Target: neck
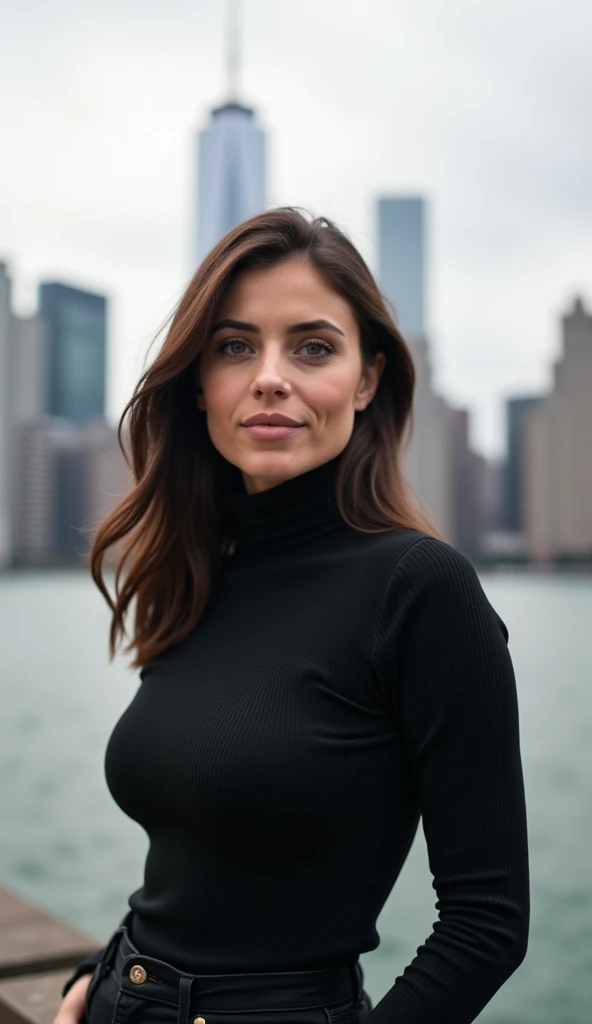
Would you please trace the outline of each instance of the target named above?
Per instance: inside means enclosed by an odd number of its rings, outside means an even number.
[[[347,526],[339,513],[336,500],[335,487],[340,455],[323,464],[262,491],[247,493],[242,475],[238,469],[233,473],[225,495],[237,541],[236,549],[238,553],[256,552],[260,554],[311,543]]]

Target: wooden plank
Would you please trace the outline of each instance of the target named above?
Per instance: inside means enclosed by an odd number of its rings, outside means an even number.
[[[67,970],[50,972],[0,981],[0,1024],[52,1024],[62,999],[61,990],[71,971]]]
[[[57,919],[0,886],[0,979],[64,968],[74,966],[90,953],[99,948],[100,944],[63,921]]]

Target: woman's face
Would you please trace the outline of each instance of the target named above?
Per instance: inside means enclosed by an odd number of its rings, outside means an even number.
[[[379,352],[373,367],[362,366],[359,332],[353,311],[346,300],[326,283],[309,262],[296,258],[269,268],[245,270],[237,276],[219,308],[211,336],[206,341],[198,361],[198,407],[206,412],[208,435],[224,459],[241,469],[247,493],[262,491],[329,461],[345,448],[352,434],[355,412],[364,409],[374,396],[386,357]],[[287,416],[297,425],[289,428],[244,425],[257,414]]]

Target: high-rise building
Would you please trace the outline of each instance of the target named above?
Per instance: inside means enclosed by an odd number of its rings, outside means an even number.
[[[543,399],[539,396],[512,397],[506,401],[506,428],[507,450],[504,477],[504,526],[506,530],[518,533],[524,532],[524,506],[523,485],[525,469],[525,425],[528,415]]]
[[[66,420],[53,417],[41,417],[22,424],[19,434],[19,471],[16,493],[17,510],[15,537],[15,560],[17,564],[38,565],[61,563],[80,563],[86,556],[90,540],[87,528],[93,529],[124,495],[130,483],[129,471],[117,442],[117,431],[100,419],[79,430]],[[112,550],[107,558],[111,562]]]
[[[192,246],[192,269],[196,268],[207,253],[226,232],[245,219],[265,209],[266,203],[266,139],[264,130],[257,124],[254,110],[239,101],[237,86],[239,56],[238,51],[237,4],[230,2],[229,10],[227,57],[228,97],[226,102],[212,109],[209,124],[196,136],[196,156],[197,178],[194,197],[194,215]]]
[[[562,351],[554,366],[553,381],[550,393],[530,410],[526,418],[524,502],[527,549],[531,558],[543,562],[559,558],[592,557],[592,379],[592,315],[586,312],[581,299],[577,298],[571,311],[562,318]]]
[[[57,511],[59,503],[58,484],[56,466],[59,453],[64,447],[73,444],[78,430],[67,420],[45,416],[29,420],[21,425],[18,435],[18,470],[14,500],[17,511],[14,535],[14,559],[17,565],[33,565],[42,566],[55,561],[57,525]]]
[[[404,458],[404,471],[407,479],[420,499],[418,504],[447,540],[454,534],[452,501],[453,469],[450,411],[445,401],[436,391],[433,384],[431,355],[426,333],[425,235],[426,229],[423,198],[385,197],[378,199],[379,281],[382,292],[394,308],[397,325],[409,346],[416,370],[416,385],[413,414],[414,418],[412,437]]]
[[[413,431],[406,452],[403,465],[406,478],[421,500],[418,504],[420,508],[448,541],[453,542],[454,530],[453,483],[454,479],[452,433],[450,421],[450,409],[445,400],[434,388],[429,348],[426,339],[417,339],[408,341],[416,371],[416,384],[413,409]]]
[[[451,489],[452,517],[452,532],[451,539],[455,546],[470,556],[478,553],[482,536],[489,525],[487,505],[485,492],[486,486],[485,476],[487,471],[486,460],[472,449],[470,438],[470,411],[466,409],[450,408],[449,419],[451,438],[452,483]]]
[[[64,283],[41,283],[39,290],[39,311],[46,323],[48,350],[48,370],[46,404],[45,412],[49,415],[65,419],[78,426],[83,426],[91,420],[105,417],[106,391],[106,331],[107,301],[105,296],[78,289]]]
[[[47,363],[47,342],[45,321],[39,316],[24,318],[12,316],[13,370],[12,384],[14,400],[14,420],[19,423],[42,415],[45,408],[46,399]]]
[[[13,564],[18,515],[16,496],[19,468],[20,431],[22,424],[31,418],[40,416],[45,408],[47,366],[45,324],[38,316],[27,318],[16,317],[12,309],[12,285],[8,270],[4,263],[0,263],[0,567]]]
[[[11,312],[11,282],[6,264],[0,262],[0,569],[11,562],[12,538],[12,482],[14,433],[13,426],[13,400],[11,382],[12,375]]]
[[[394,307],[397,325],[407,340],[426,337],[425,256],[425,203],[422,197],[381,197],[378,201],[379,273],[380,284]]]

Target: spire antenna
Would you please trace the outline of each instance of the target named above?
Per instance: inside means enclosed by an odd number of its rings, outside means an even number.
[[[238,102],[238,81],[240,61],[239,40],[239,0],[227,0],[227,38],[226,63],[228,98],[229,102]]]

